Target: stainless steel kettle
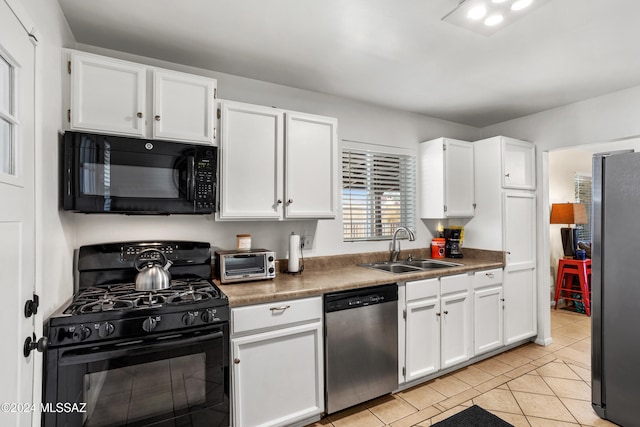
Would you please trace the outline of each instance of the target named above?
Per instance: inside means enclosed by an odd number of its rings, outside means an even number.
[[[138,272],[135,281],[136,290],[141,291],[152,291],[170,288],[171,275],[168,269],[172,266],[172,261],[168,260],[164,253],[156,249],[146,249],[137,254],[134,260],[134,265]],[[154,252],[157,253],[162,257],[162,263],[158,257],[145,256],[142,254],[149,254]],[[141,259],[145,262],[140,263]]]

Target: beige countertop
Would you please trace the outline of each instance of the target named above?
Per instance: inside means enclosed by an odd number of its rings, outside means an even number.
[[[305,271],[300,274],[290,274],[279,272],[275,279],[222,285],[219,281],[214,281],[228,297],[230,307],[279,301],[291,299],[323,295],[324,293],[365,287],[374,285],[431,278],[504,267],[504,260],[502,252],[485,251],[466,249],[464,259],[443,259],[443,261],[459,263],[463,265],[435,270],[396,274],[358,266],[358,264],[385,260],[389,253],[378,253],[312,258],[305,260]],[[424,251],[414,251],[414,257],[427,258]],[[287,265],[280,265],[281,269],[285,270]]]

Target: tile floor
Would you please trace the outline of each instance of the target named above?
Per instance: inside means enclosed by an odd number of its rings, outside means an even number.
[[[393,395],[388,395],[326,417],[312,426],[357,427],[381,427],[430,426],[474,404],[478,405],[517,427],[612,426],[616,425],[598,417],[591,408],[591,386],[590,356],[591,334],[590,318],[583,314],[551,309],[552,345],[545,347],[530,343]]]

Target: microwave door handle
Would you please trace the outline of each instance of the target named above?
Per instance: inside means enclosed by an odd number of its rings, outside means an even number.
[[[195,188],[196,184],[195,169],[195,157],[189,155],[187,165],[187,201],[191,201],[195,200]]]

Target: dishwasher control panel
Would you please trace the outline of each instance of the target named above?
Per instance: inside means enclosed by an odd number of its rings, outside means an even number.
[[[373,305],[388,302],[397,301],[398,297],[397,292],[397,284],[391,284],[359,289],[339,292],[325,295],[325,312],[330,312]]]

